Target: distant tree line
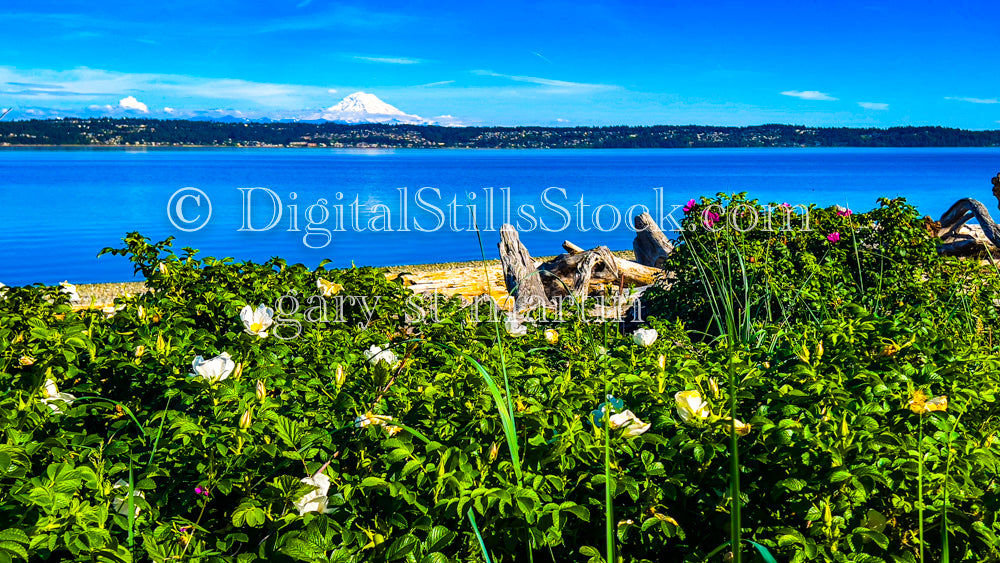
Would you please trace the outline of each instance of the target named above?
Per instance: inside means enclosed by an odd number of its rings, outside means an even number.
[[[1000,130],[974,131],[943,127],[821,128],[776,124],[742,127],[694,126],[521,127],[448,127],[425,125],[352,124],[322,122],[238,122],[100,118],[88,119],[0,121],[0,145],[48,145],[285,146],[360,147],[577,148],[597,148],[814,147],[983,147],[1000,146]]]

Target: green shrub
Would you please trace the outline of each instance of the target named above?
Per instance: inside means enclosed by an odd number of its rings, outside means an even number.
[[[133,232],[115,253],[127,256],[146,278],[150,293],[120,301],[115,315],[73,310],[55,287],[10,288],[0,302],[0,560],[189,561],[485,561],[470,511],[491,561],[601,561],[605,552],[605,422],[601,405],[630,411],[652,427],[634,438],[620,427],[610,433],[614,547],[621,561],[701,561],[730,536],[728,367],[739,375],[738,417],[752,428],[739,438],[743,536],[767,548],[781,561],[916,561],[919,555],[918,470],[922,466],[926,558],[940,558],[943,493],[947,489],[949,552],[954,560],[998,560],[997,352],[992,333],[997,297],[995,272],[976,263],[939,259],[910,206],[887,200],[879,210],[843,218],[832,210],[812,209],[810,233],[788,233],[785,242],[757,234],[691,232],[670,261],[678,282],[654,295],[656,342],[640,347],[617,326],[574,317],[558,325],[559,343],[549,344],[539,326],[522,336],[500,335],[456,299],[441,300],[437,316],[407,323],[419,301],[377,269],[314,270],[274,259],[262,264],[173,254],[169,240],[155,245]],[[743,263],[748,275],[732,275],[754,336],[731,348],[712,336],[711,312],[692,247],[716,267]],[[309,303],[321,278],[341,285],[339,296],[367,296],[368,302],[345,302],[341,322],[314,322],[322,312]],[[232,373],[218,383],[191,376],[193,359],[224,354],[232,356]],[[697,389],[712,409],[708,417],[684,423],[676,410],[675,394]],[[248,333],[239,316],[244,306],[278,309],[267,339]],[[916,390],[948,397],[948,410],[916,415],[908,404]],[[301,514],[295,504],[321,491],[301,481],[320,472],[330,481],[328,492],[312,506],[325,509]],[[520,465],[505,439],[500,411],[510,401]],[[70,404],[44,400],[47,380],[77,398]],[[369,362],[371,346],[392,350],[398,362]],[[496,382],[499,404],[469,356]],[[274,306],[285,295],[298,297],[299,308]],[[843,235],[838,245],[825,240],[832,228]]]

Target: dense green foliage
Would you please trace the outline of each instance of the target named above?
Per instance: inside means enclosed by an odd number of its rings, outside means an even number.
[[[68,119],[0,121],[0,144],[28,145],[151,145],[269,146],[404,147],[518,148],[627,148],[798,147],[975,147],[1000,146],[1000,131],[972,131],[945,127],[823,128],[775,124],[739,127],[683,125],[578,127],[450,127],[430,125],[350,124],[326,122],[233,122],[115,118]]]
[[[684,241],[669,261],[678,281],[650,295],[657,340],[641,347],[617,325],[576,318],[511,335],[457,300],[439,301],[437,315],[409,323],[421,302],[376,269],[312,270],[275,259],[262,265],[173,254],[168,242],[154,245],[133,232],[121,250],[147,278],[151,292],[125,301],[110,319],[95,310],[73,311],[56,287],[7,288],[0,303],[0,560],[169,561],[483,561],[480,540],[493,561],[601,561],[605,552],[605,439],[609,437],[614,549],[622,561],[702,561],[730,536],[728,369],[738,374],[737,417],[752,428],[739,438],[743,537],[765,546],[781,561],[918,561],[922,484],[925,557],[939,561],[945,537],[953,560],[1000,561],[996,396],[1000,358],[994,343],[998,274],[977,262],[940,259],[911,206],[890,200],[869,213],[848,215],[811,207],[810,231],[766,232],[698,229],[702,210],[714,202],[733,210],[729,198],[699,201],[685,221]],[[319,277],[341,285],[337,296],[366,296],[367,300],[343,301],[342,322],[322,322],[314,300]],[[717,284],[739,315],[739,340],[720,338],[707,286]],[[230,377],[214,383],[191,375],[193,359],[225,353],[237,364]],[[239,311],[262,303],[274,306],[280,319],[263,339],[248,332]],[[300,481],[319,472],[330,480],[325,510],[300,513],[295,504],[316,489]],[[603,424],[602,407],[630,411],[652,426],[643,434]],[[675,393],[697,389],[712,411],[687,422],[676,409]],[[916,391],[948,396],[948,409],[919,414],[908,407]],[[77,398],[72,404],[43,403],[48,379]],[[365,355],[371,346],[391,349],[399,359],[373,362]],[[514,440],[504,439],[505,412],[513,412]],[[545,339],[544,328],[558,330],[558,342]]]

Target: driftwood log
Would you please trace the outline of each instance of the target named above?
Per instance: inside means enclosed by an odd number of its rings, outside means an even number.
[[[661,269],[666,258],[674,249],[672,242],[668,239],[648,212],[644,212],[633,219],[636,231],[636,237],[633,243],[633,248],[637,263]]]
[[[938,248],[940,254],[955,256],[969,256],[982,253],[992,246],[990,253],[995,256],[1000,245],[1000,228],[994,221],[985,205],[977,200],[970,198],[962,198],[957,201],[942,215],[937,235],[942,241]],[[992,191],[1000,206],[1000,173],[992,179]],[[979,224],[979,229],[965,224],[974,217]]]
[[[511,224],[504,224],[500,230],[501,240],[498,245],[505,284],[509,293],[515,298],[514,307],[515,311],[521,311],[549,305],[543,284],[536,270],[535,263],[526,247],[521,243],[516,229]]]
[[[608,287],[643,287],[653,285],[663,278],[662,270],[617,257],[605,246],[587,250],[569,241],[564,241],[563,247],[567,252],[543,263],[534,261],[529,252],[520,241],[518,234],[512,225],[506,224],[501,227],[501,241],[499,247],[505,285],[515,300],[515,308],[520,311],[545,306],[553,306],[556,300],[570,295],[579,298],[594,294],[603,294]]]
[[[590,294],[592,282],[597,286],[619,283],[621,275],[617,265],[616,258],[607,247],[602,246],[588,251],[584,251],[573,254],[563,254],[539,266],[539,270],[544,272],[543,281],[546,286],[546,293],[551,297],[567,295],[567,288],[571,289],[574,296],[580,297]]]

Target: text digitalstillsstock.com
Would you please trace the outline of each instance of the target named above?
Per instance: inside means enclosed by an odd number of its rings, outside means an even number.
[[[523,203],[513,207],[510,188],[499,188],[499,199],[493,188],[482,188],[482,194],[467,191],[464,204],[455,193],[449,202],[437,188],[423,187],[410,194],[407,188],[397,188],[398,200],[395,209],[380,201],[363,203],[359,194],[351,201],[341,192],[335,192],[330,200],[322,197],[303,207],[296,192],[289,192],[284,199],[272,189],[261,187],[237,188],[241,195],[241,224],[237,231],[254,233],[281,230],[291,233],[303,233],[302,242],[307,248],[318,249],[328,247],[337,232],[410,232],[431,233],[447,229],[454,232],[496,232],[500,224],[512,224],[520,232],[542,231],[556,233],[572,230],[583,233],[593,230],[606,233],[623,228],[635,231],[631,218],[643,213],[650,213],[662,231],[679,233],[684,230],[680,220],[694,210],[702,219],[688,224],[688,231],[702,228],[714,231],[729,228],[744,232],[755,230],[772,231],[791,230],[794,217],[798,230],[809,231],[809,208],[803,205],[770,205],[761,210],[746,203],[739,203],[727,208],[715,203],[696,207],[692,199],[686,204],[671,204],[668,211],[663,188],[653,188],[655,205],[634,204],[624,210],[611,204],[592,205],[581,195],[573,203],[564,188],[551,187],[539,192],[537,203]],[[208,224],[212,216],[212,201],[204,191],[190,186],[174,191],[167,204],[167,217],[176,229],[187,232],[198,231]]]

